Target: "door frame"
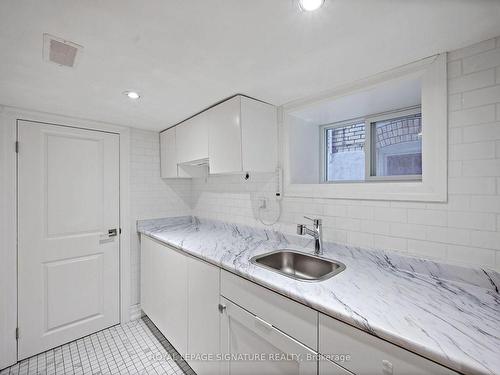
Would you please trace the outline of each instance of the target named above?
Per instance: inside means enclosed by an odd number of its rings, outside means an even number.
[[[18,253],[17,240],[18,236],[17,213],[17,154],[15,148],[17,137],[17,124],[19,120],[38,122],[46,124],[115,133],[119,135],[119,161],[120,165],[119,180],[120,227],[122,231],[120,237],[119,249],[120,309],[120,323],[127,323],[130,319],[130,240],[131,236],[130,213],[130,184],[129,180],[130,166],[130,128],[125,126],[47,113],[12,107],[0,106],[0,169],[3,173],[0,177],[0,201],[2,208],[0,215],[0,275],[0,284],[2,291],[0,295],[0,305],[5,308],[0,317],[0,370],[16,363],[18,358],[16,331],[18,320],[18,270],[17,259]],[[22,152],[22,144],[19,151]]]

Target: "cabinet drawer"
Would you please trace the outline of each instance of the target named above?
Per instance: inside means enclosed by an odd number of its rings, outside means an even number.
[[[226,271],[221,271],[221,295],[268,322],[283,332],[316,351],[317,349],[317,333],[318,313],[314,310],[291,300],[256,284]]]
[[[351,356],[350,361],[342,362],[342,366],[358,375],[379,375],[401,374],[424,375],[428,374],[439,375],[445,375],[458,374],[451,370],[399,347],[323,314],[319,314],[319,353],[326,355],[346,354]]]

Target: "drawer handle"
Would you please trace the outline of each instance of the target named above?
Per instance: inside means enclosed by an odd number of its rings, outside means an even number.
[[[273,328],[272,324],[269,323],[262,319],[257,316],[255,316],[255,320],[262,325],[268,329],[273,329]]]
[[[219,313],[223,314],[226,311],[227,307],[226,305],[220,304],[219,303],[218,308]]]
[[[393,375],[393,365],[390,361],[386,360],[382,360],[382,371],[384,375]]]

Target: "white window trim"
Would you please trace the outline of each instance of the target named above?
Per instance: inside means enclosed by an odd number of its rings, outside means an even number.
[[[441,202],[445,202],[447,198],[447,154],[448,150],[447,139],[448,120],[447,107],[447,77],[446,54],[443,53],[357,82],[321,96],[291,103],[283,106],[281,110],[280,137],[282,152],[282,162],[284,174],[284,197],[303,197],[351,199]],[[421,181],[367,181],[363,183],[297,184],[291,182],[290,167],[289,131],[287,120],[287,115],[312,104],[357,92],[366,90],[384,81],[403,78],[415,74],[422,75],[422,121],[423,127],[422,150],[422,165],[423,173]]]

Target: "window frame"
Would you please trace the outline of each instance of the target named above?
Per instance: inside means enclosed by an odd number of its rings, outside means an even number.
[[[403,175],[381,176],[372,175],[373,169],[372,162],[376,161],[376,151],[373,146],[373,142],[375,138],[373,134],[374,127],[374,123],[382,121],[401,118],[422,113],[421,105],[412,107],[368,116],[365,119],[365,178],[364,182],[377,181],[421,181],[423,173],[416,175]],[[422,158],[424,151],[422,148]]]
[[[358,118],[346,120],[338,122],[323,125],[319,126],[320,136],[320,183],[325,184],[348,183],[361,183],[366,181],[364,180],[349,180],[327,181],[327,159],[328,155],[326,151],[326,138],[328,130],[338,128],[365,123],[365,149],[366,147],[366,125],[364,117],[358,117]],[[365,157],[365,164],[366,162],[366,155]],[[365,165],[365,171],[366,169],[366,163]],[[366,171],[365,173],[365,179],[366,177]]]
[[[421,114],[421,105],[409,107],[387,112],[379,113],[323,125],[319,125],[320,139],[320,183],[325,184],[350,183],[363,183],[375,181],[422,181],[422,174],[414,175],[404,175],[376,176],[372,175],[373,167],[372,162],[376,159],[375,150],[373,146],[373,142],[375,138],[373,135],[374,125],[375,122],[401,118],[414,115]],[[364,180],[339,180],[331,181],[327,180],[328,173],[327,168],[327,163],[328,153],[326,149],[326,140],[328,130],[360,124],[364,122],[365,136],[364,148],[365,158]]]

